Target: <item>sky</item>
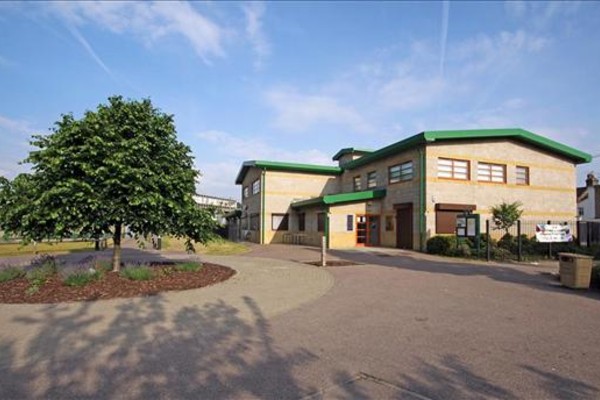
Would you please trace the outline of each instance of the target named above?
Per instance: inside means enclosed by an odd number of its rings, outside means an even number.
[[[134,99],[148,98],[165,113],[174,115],[179,139],[191,147],[201,178],[197,187],[198,193],[239,199],[241,188],[233,183],[243,161],[256,159],[335,165],[331,158],[341,147],[352,147],[376,149],[426,130],[520,127],[596,155],[600,153],[600,2],[591,2],[233,2],[0,2],[0,175],[11,178],[30,167],[19,163],[28,155],[31,134],[46,134],[63,113],[73,113],[77,118],[115,94]],[[588,171],[600,172],[600,157],[578,168],[578,182],[581,186]]]

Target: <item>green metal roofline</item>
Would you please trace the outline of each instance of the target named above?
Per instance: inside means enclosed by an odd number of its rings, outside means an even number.
[[[577,164],[590,162],[593,157],[589,154],[528,131],[521,129],[513,128],[515,129],[493,129],[471,130],[435,131],[426,131],[385,147],[362,157],[344,164],[344,169],[351,170],[401,152],[415,148],[427,143],[446,140],[461,140],[484,139],[505,138],[520,141],[562,156],[574,161]]]
[[[328,166],[309,164],[290,163],[258,160],[254,160],[250,161],[244,161],[235,181],[236,184],[241,184],[247,172],[250,168],[254,167],[266,170],[278,171],[301,172],[324,175],[340,175],[342,172],[342,168],[335,166]]]
[[[291,204],[291,208],[304,208],[313,206],[330,205],[342,204],[347,203],[363,201],[382,198],[386,195],[386,189],[377,189],[375,190],[345,193],[330,195],[326,195],[321,197],[299,201]]]
[[[375,150],[369,149],[362,149],[350,147],[346,148],[343,148],[336,153],[333,157],[332,159],[335,161],[339,160],[341,157],[347,154],[351,154],[355,153],[360,154],[366,154],[371,153]]]

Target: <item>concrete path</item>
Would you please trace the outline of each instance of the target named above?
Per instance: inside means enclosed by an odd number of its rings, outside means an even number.
[[[0,306],[0,398],[144,398],[389,399],[480,399],[485,398],[572,399],[600,399],[600,292],[577,292],[559,287],[552,274],[557,266],[538,267],[471,263],[388,249],[330,252],[333,257],[355,261],[363,265],[318,269],[295,261],[317,261],[318,249],[299,246],[253,246],[251,254],[235,257],[211,257],[206,260],[236,267],[240,273],[232,281],[206,289],[136,299],[40,306]],[[162,257],[157,252],[143,257]]]

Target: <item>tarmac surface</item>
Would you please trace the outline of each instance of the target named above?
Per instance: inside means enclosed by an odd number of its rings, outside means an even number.
[[[596,291],[575,291],[560,287],[553,274],[558,266],[529,266],[471,263],[391,249],[372,249],[330,252],[330,258],[357,262],[362,265],[318,269],[302,262],[318,260],[319,250],[307,246],[252,246],[252,252],[241,256],[213,257],[199,256],[204,260],[233,267],[239,273],[227,282],[206,288],[141,298],[51,305],[0,305],[0,398],[139,398],[408,399],[473,399],[490,398],[571,399],[600,398],[600,293]],[[127,249],[123,257],[143,261],[159,258],[184,258],[188,256]]]

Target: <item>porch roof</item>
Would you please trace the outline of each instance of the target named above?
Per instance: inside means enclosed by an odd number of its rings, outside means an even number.
[[[295,209],[327,205],[335,205],[354,202],[359,202],[382,198],[386,195],[386,189],[376,189],[372,190],[357,192],[343,193],[330,195],[326,195],[321,197],[298,201],[291,204],[291,207]]]

